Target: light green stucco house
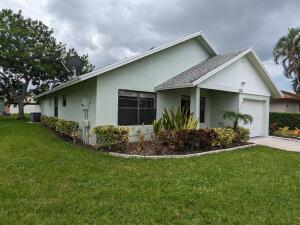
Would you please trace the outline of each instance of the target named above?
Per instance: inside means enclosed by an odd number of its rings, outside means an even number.
[[[80,122],[81,136],[85,142],[94,142],[88,136],[89,130],[98,125],[126,125],[131,127],[133,139],[137,129],[142,129],[147,134],[151,134],[152,130],[151,123],[155,118],[160,118],[164,108],[179,107],[186,107],[200,119],[200,127],[215,127],[226,126],[226,122],[222,118],[222,113],[226,110],[248,113],[252,115],[254,119],[253,123],[249,126],[251,136],[268,136],[269,97],[280,97],[281,93],[274,83],[255,52],[252,48],[238,50],[219,55],[202,33],[196,33],[127,59],[123,61],[78,77],[51,90],[37,96],[40,101],[42,114]]]

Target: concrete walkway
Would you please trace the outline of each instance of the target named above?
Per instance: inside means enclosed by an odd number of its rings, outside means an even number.
[[[265,138],[254,138],[249,141],[251,142],[259,145],[263,145],[271,147],[289,151],[293,151],[300,152],[300,140],[296,140],[283,138],[272,137],[269,137]]]

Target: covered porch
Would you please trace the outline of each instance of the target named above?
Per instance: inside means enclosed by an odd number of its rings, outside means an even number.
[[[239,124],[242,126],[249,128],[251,137],[264,136],[268,136],[268,120],[269,100],[267,97],[250,95],[240,92],[235,92],[203,88],[197,86],[195,87],[161,90],[157,92],[157,118],[160,118],[165,108],[168,109],[173,108],[187,109],[189,112],[194,113],[195,117],[199,119],[199,128],[212,128],[232,126],[232,122],[223,119],[223,113],[226,111],[231,111],[243,113],[252,115],[253,123],[247,125]]]
[[[224,120],[222,116],[225,111],[239,111],[239,93],[213,90],[196,87],[189,88],[185,88],[158,91],[157,98],[157,117],[160,118],[165,108],[168,109],[173,108],[177,109],[186,110],[194,114],[195,117],[199,119],[199,127],[203,128],[224,127],[228,125],[231,125],[230,122]]]

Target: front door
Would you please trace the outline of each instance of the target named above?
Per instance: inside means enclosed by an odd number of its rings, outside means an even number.
[[[181,112],[185,113],[190,114],[190,96],[184,95],[182,95],[181,98]]]
[[[58,96],[55,96],[54,101],[54,116],[57,117],[58,117]]]

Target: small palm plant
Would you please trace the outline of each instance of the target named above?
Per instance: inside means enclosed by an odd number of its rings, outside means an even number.
[[[233,127],[234,130],[236,130],[238,126],[240,120],[243,121],[244,124],[247,124],[252,123],[253,119],[251,115],[247,114],[236,113],[236,112],[231,111],[227,111],[223,113],[223,118],[226,120],[232,121],[234,122]]]

